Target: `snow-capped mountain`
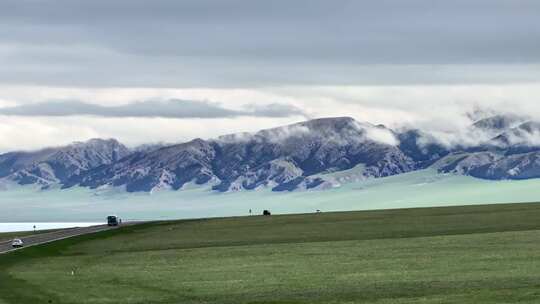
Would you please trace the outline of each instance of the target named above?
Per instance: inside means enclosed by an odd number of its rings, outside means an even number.
[[[150,191],[164,188],[177,190],[191,181],[197,184],[212,183],[215,190],[222,191],[230,191],[263,187],[271,187],[276,191],[291,190],[301,188],[307,189],[321,186],[325,181],[319,177],[314,177],[317,173],[345,170],[360,164],[365,165],[364,176],[381,177],[410,171],[414,169],[414,162],[396,146],[383,141],[393,139],[393,132],[381,126],[361,124],[350,118],[324,118],[262,131],[254,134],[238,134],[223,136],[217,139],[208,141],[197,139],[187,143],[166,147],[147,153],[136,153],[114,164],[94,169],[73,179],[68,185],[79,184],[83,186],[96,187],[104,185],[125,186],[127,191]]]
[[[441,172],[452,172],[460,174],[464,174],[479,178],[496,180],[503,179],[523,179],[536,178],[540,177],[540,151],[514,154],[508,154],[489,151],[466,153],[457,153],[453,154],[448,157],[441,160],[438,165]]]
[[[492,132],[496,134],[517,126],[522,123],[526,122],[528,119],[524,117],[509,114],[505,115],[498,114],[498,115],[489,116],[485,118],[478,120],[471,125],[475,128],[484,130]]]
[[[540,177],[540,123],[513,116],[506,117],[499,115],[475,122],[474,127],[487,128],[492,132],[497,131],[495,136],[486,142],[475,147],[471,147],[465,151],[455,151],[447,157],[440,160],[437,166],[441,172],[451,172],[469,175],[480,178],[497,180],[502,179],[527,179]]]
[[[33,152],[14,152],[0,155],[0,177],[22,184],[57,185],[67,188],[78,185],[93,188],[108,186],[122,187],[129,192],[149,192],[165,189],[180,190],[192,184],[205,184],[220,192],[246,190],[268,187],[275,191],[337,187],[342,180],[348,180],[346,174],[354,174],[354,179],[389,176],[431,167],[442,173],[464,174],[485,179],[523,179],[540,177],[540,124],[523,118],[498,115],[476,121],[470,128],[472,132],[485,132],[489,139],[470,146],[447,146],[427,131],[413,129],[394,131],[383,126],[360,122],[348,117],[322,118],[257,132],[226,135],[210,140],[196,139],[186,143],[171,145],[155,145],[131,150],[114,140],[101,140],[97,139],[58,148],[51,148]]]
[[[22,184],[38,184],[45,187],[55,184],[62,184],[68,181],[72,176],[81,174],[91,169],[99,166],[113,163],[128,155],[129,151],[125,146],[113,139],[106,140],[100,139],[92,139],[86,142],[77,142],[63,147],[51,148],[30,152],[12,152],[0,155],[0,178],[4,178]]]

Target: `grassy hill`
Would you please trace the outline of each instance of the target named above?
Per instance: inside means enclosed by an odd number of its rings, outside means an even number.
[[[472,206],[292,215],[264,217],[260,216],[198,220],[187,220],[151,223],[69,239],[0,256],[0,303],[281,303],[539,303],[540,296],[540,204],[511,204]]]

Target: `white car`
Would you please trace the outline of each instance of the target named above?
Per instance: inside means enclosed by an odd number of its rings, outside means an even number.
[[[12,242],[12,247],[15,248],[20,248],[24,246],[24,242],[20,239],[13,239]]]

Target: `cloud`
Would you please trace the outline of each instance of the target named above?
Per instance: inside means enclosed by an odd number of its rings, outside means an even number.
[[[115,87],[122,86],[185,87],[257,87],[271,85],[310,84],[315,85],[453,83],[528,81],[539,79],[538,65],[540,61],[540,2],[533,0],[451,0],[368,0],[364,1],[334,0],[261,1],[241,0],[222,1],[216,0],[158,0],[154,1],[132,0],[45,0],[37,1],[5,0],[0,2],[0,62],[0,82],[16,84],[37,84],[53,86]]]
[[[254,116],[273,117],[282,117],[297,116],[301,116],[306,117],[306,113],[301,109],[295,106],[289,104],[285,104],[271,103],[272,104],[260,105],[249,105],[245,108],[249,109],[248,113],[252,113]]]
[[[391,131],[385,128],[381,128],[374,126],[373,127],[367,128],[366,131],[366,137],[371,140],[389,145],[395,146],[399,144],[399,141]]]
[[[145,101],[113,106],[107,106],[77,101],[53,101],[30,104],[25,104],[8,107],[0,108],[0,115],[17,116],[50,116],[54,117],[87,115],[103,117],[150,117],[173,118],[231,118],[244,116],[263,117],[281,117],[304,116],[303,112],[298,108],[292,105],[274,103],[265,105],[247,105],[246,109],[236,110],[224,108],[220,104],[211,102],[187,100],[172,99],[163,101]]]
[[[39,116],[33,117],[26,117],[4,116],[0,121],[0,153],[19,150],[34,150],[54,146],[61,146],[77,141],[84,141],[94,138],[114,138],[126,145],[133,147],[143,144],[164,142],[171,143],[187,142],[195,138],[211,139],[226,133],[249,132],[254,132],[264,129],[296,122],[299,118],[290,118],[240,117],[233,119],[227,118],[197,119],[140,118],[124,118],[84,116],[46,117]]]
[[[0,149],[4,151],[40,147],[47,145],[62,145],[72,141],[81,141],[93,137],[116,138],[129,144],[137,144],[161,141],[170,142],[186,141],[197,137],[214,138],[224,134],[243,132],[255,132],[264,128],[270,128],[299,122],[308,118],[350,116],[361,122],[369,122],[375,125],[382,124],[394,130],[404,127],[420,129],[433,135],[423,139],[426,143],[434,141],[448,146],[461,145],[473,145],[496,136],[485,132],[471,132],[469,126],[473,123],[470,114],[479,109],[490,114],[503,113],[529,117],[533,120],[540,121],[540,103],[535,101],[540,94],[539,83],[524,84],[488,85],[357,86],[316,87],[310,86],[271,87],[256,89],[219,89],[215,88],[181,89],[132,88],[53,88],[34,86],[0,86],[0,111],[11,109],[13,115],[2,115],[0,120]],[[224,118],[178,118],[151,117],[146,108],[159,108],[161,100],[162,111],[171,117],[174,110],[186,116],[190,105],[167,107],[176,100],[199,100],[194,104],[212,108],[206,116],[220,116]],[[39,116],[45,113],[35,110],[27,112],[23,106],[33,106],[37,104],[49,104],[51,100],[69,100],[53,109],[57,111],[72,112],[72,116]],[[127,109],[126,105],[133,105],[134,100],[152,101],[155,107],[138,108],[140,113],[133,113],[134,109]],[[384,134],[376,134],[372,136],[391,144],[394,140]],[[83,111],[76,106],[71,107],[70,103],[91,105],[89,110]],[[119,113],[107,112],[119,108],[128,111]],[[205,102],[203,100],[219,100],[219,103]],[[38,121],[42,122],[39,127],[34,124]],[[305,117],[296,113],[306,113]]]

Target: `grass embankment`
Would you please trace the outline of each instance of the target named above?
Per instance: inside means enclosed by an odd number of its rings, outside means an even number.
[[[60,241],[0,256],[0,302],[15,303],[376,303],[539,303],[540,296],[540,204],[513,204],[439,208],[354,212],[176,221],[138,225]]]

